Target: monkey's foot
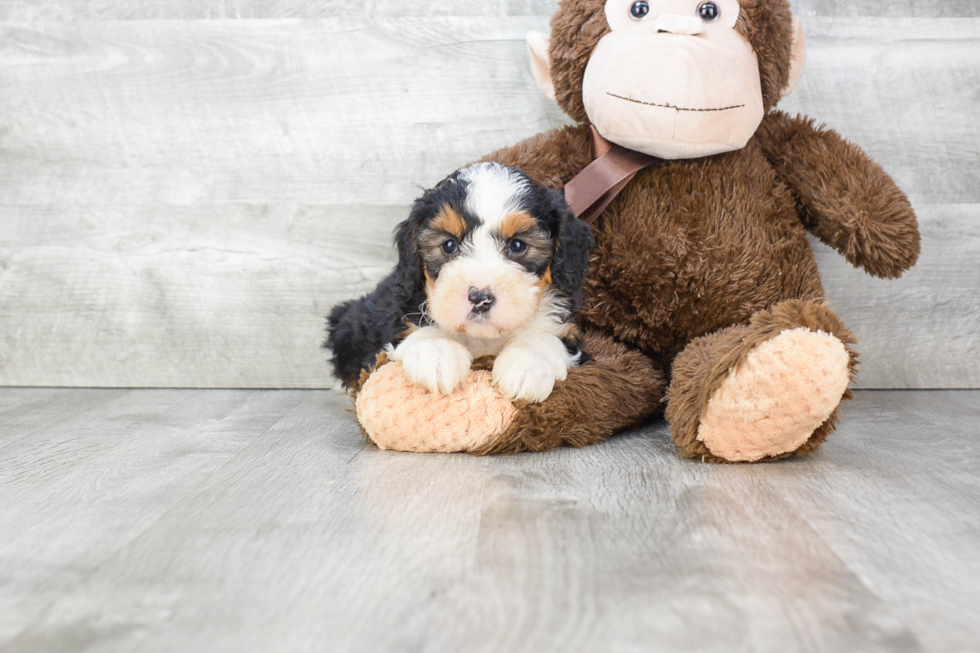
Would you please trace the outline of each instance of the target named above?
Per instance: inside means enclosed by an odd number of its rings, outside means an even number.
[[[839,403],[852,397],[848,387],[857,363],[853,334],[825,304],[791,299],[754,314],[747,324],[735,325],[693,340],[674,360],[666,416],[671,426],[671,436],[683,456],[711,462],[752,462],[810,453],[818,449],[837,425]]]
[[[849,368],[850,356],[844,344],[835,336],[803,327],[785,331],[755,347],[712,395],[699,425],[697,437],[714,455],[732,462],[752,462],[796,451],[829,419],[842,401],[850,380]]]

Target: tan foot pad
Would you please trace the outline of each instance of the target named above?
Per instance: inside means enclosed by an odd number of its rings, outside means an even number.
[[[410,382],[404,375],[400,361],[384,365],[376,370],[363,386],[356,399],[356,413],[359,422],[369,437],[379,448],[403,451],[445,453],[474,451],[491,443],[511,426],[517,412],[513,404],[499,394],[493,386],[490,371],[475,371],[450,395],[432,393]]]
[[[714,455],[735,462],[751,462],[794,451],[804,444],[819,426],[827,420],[840,403],[849,383],[849,354],[841,341],[830,334],[800,328],[786,331],[759,345],[749,353],[743,364],[731,373],[711,398],[699,428],[698,437]]]

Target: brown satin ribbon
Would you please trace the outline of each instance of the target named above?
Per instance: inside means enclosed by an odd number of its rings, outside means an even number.
[[[594,126],[590,127],[594,160],[565,186],[565,198],[575,215],[587,223],[591,225],[640,171],[658,162],[657,158],[610,143],[600,135]]]

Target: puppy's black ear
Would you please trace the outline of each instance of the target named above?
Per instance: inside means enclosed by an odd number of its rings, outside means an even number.
[[[407,288],[413,288],[422,287],[423,283],[422,267],[418,244],[418,231],[423,221],[423,207],[417,201],[408,219],[399,224],[394,231],[394,241],[398,254],[397,271],[400,283]]]
[[[572,298],[577,296],[588,273],[588,263],[594,244],[592,231],[589,225],[575,217],[562,196],[557,193],[556,209],[560,219],[555,253],[552,265],[552,274],[554,282],[561,291]]]

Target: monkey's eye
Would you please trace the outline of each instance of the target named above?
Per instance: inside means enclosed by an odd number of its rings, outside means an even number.
[[[633,20],[638,21],[642,20],[650,13],[650,7],[648,2],[644,0],[638,0],[632,4],[630,12]]]
[[[443,243],[441,247],[442,251],[446,254],[451,255],[458,251],[458,244],[455,240],[451,239]]]
[[[698,8],[698,13],[701,19],[705,22],[715,22],[720,16],[720,9],[714,2],[702,2]]]
[[[523,254],[527,249],[527,244],[519,239],[514,239],[509,242],[508,250],[511,254],[518,255]]]

